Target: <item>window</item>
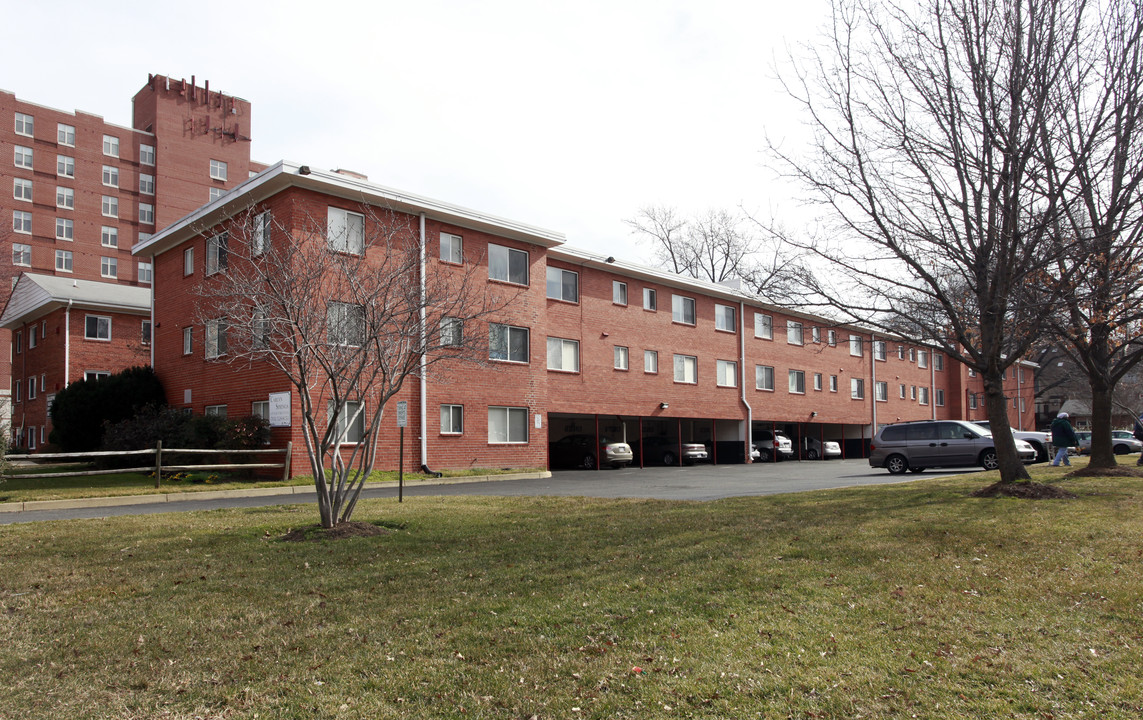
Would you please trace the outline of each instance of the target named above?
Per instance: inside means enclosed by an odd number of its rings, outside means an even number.
[[[851,378],[851,399],[864,399],[864,380],[860,378]]]
[[[773,366],[756,365],[756,389],[770,391],[774,391],[774,370]]]
[[[968,376],[971,377],[976,377],[977,373],[975,369],[971,368],[969,368],[968,372]]]
[[[787,340],[788,344],[801,345],[803,344],[803,327],[802,323],[791,321],[787,321]]]
[[[823,375],[820,373],[813,373],[813,389],[816,391],[823,391]]]
[[[33,198],[33,186],[31,180],[20,178],[14,178],[14,186],[13,195],[14,199],[23,201],[32,202]]]
[[[108,196],[104,195],[102,198],[101,211],[104,216],[116,218],[118,217],[118,198],[113,196]]]
[[[194,247],[189,247],[184,250],[184,276],[189,276],[193,274],[194,270]]]
[[[918,352],[918,368],[928,368],[928,352],[923,350]]]
[[[489,275],[490,279],[524,285],[528,285],[528,253],[524,251],[493,244],[488,245],[488,255]]]
[[[223,418],[227,418],[227,405],[209,405],[204,407],[204,416],[211,416]]]
[[[944,371],[944,358],[943,354],[934,352],[933,357],[934,369],[937,371]],[[1023,370],[1021,367],[1021,376],[1020,378],[1023,382]]]
[[[20,233],[31,234],[32,230],[32,213],[19,210],[13,212],[13,231]]]
[[[226,269],[228,264],[228,232],[223,232],[208,238],[206,246],[206,251],[205,274],[209,276]]]
[[[17,145],[14,148],[14,166],[23,168],[33,169],[33,149]]]
[[[222,188],[212,187],[208,189],[208,202],[213,202],[221,197],[225,194],[225,190]]]
[[[657,311],[657,294],[655,289],[649,288],[643,288],[643,309],[650,311]]]
[[[736,332],[736,311],[734,307],[715,304],[715,324],[716,330]]]
[[[70,251],[60,250],[56,250],[55,255],[55,268],[57,271],[68,272],[73,272],[73,253]]]
[[[977,409],[978,405],[977,395],[974,393],[969,393],[968,397],[969,403],[969,409]]]
[[[716,385],[724,387],[737,387],[737,363],[733,361],[716,360]]]
[[[219,160],[211,159],[210,162],[210,178],[223,181],[227,180],[227,163]]]
[[[143,345],[148,345],[151,343],[152,333],[152,326],[150,320],[141,320],[141,331],[140,340]]]
[[[145,224],[153,224],[155,220],[154,205],[147,203],[139,203],[139,222]]]
[[[547,341],[547,369],[571,372],[579,372],[579,344],[577,340],[549,337]]]
[[[449,233],[440,233],[440,259],[449,262],[460,264],[463,262],[463,240],[461,236]]]
[[[836,347],[837,343],[837,334],[835,330],[828,330],[827,340],[829,347]]]
[[[453,317],[442,317],[440,327],[440,345],[452,347],[463,345],[463,322],[461,318]]]
[[[46,374],[41,374],[40,381],[40,388],[41,392],[46,391]],[[49,409],[50,412],[50,406]]]
[[[118,188],[119,186],[119,171],[118,167],[105,165],[102,168],[102,181],[103,185]]]
[[[759,313],[755,313],[754,318],[754,324],[755,328],[754,333],[756,338],[772,339],[773,335],[773,321],[772,316]]]
[[[526,363],[529,359],[529,332],[527,328],[491,323],[490,328],[490,359],[505,361]]]
[[[55,225],[55,235],[58,240],[72,241],[74,238],[74,221],[70,219],[60,218],[56,218]]]
[[[358,347],[364,343],[366,321],[364,305],[338,302],[330,302],[327,307],[327,333],[329,342],[336,345]]]
[[[75,177],[75,160],[71,157],[61,155],[57,155],[57,175],[62,177],[73,178]]]
[[[629,368],[629,348],[624,346],[614,346],[613,358],[613,365],[614,369],[627,371]]]
[[[188,326],[183,329],[183,355],[190,355],[193,351],[193,328]]]
[[[873,341],[873,352],[875,360],[886,361],[887,357],[887,343],[884,341]]]
[[[104,256],[105,257],[101,257],[101,277],[108,278],[117,278],[117,258]]]
[[[269,401],[255,401],[251,403],[251,416],[263,419],[268,421],[270,416]]]
[[[116,136],[104,135],[103,138],[103,154],[112,157],[119,157],[119,140]]]
[[[108,341],[111,339],[111,318],[105,316],[87,315],[85,318],[85,339]]]
[[[205,328],[205,354],[206,358],[211,359],[226,355],[227,353],[227,324],[225,320],[219,319],[207,321]]]
[[[23,348],[23,333],[19,331],[15,333],[14,339],[15,353],[20,354]]]
[[[458,435],[463,433],[463,406],[452,404],[442,404],[440,410],[440,434],[454,434]]]
[[[57,145],[74,146],[76,135],[74,126],[59,123],[57,126]]]
[[[674,361],[674,382],[681,383],[695,384],[697,381],[697,357],[675,354],[673,359]]]
[[[19,243],[13,243],[12,248],[12,261],[13,265],[22,266],[31,266],[31,245]]]
[[[101,233],[101,243],[103,247],[118,248],[118,231],[117,227],[111,226],[102,226]]]
[[[830,392],[834,393],[838,392],[838,377],[835,375],[830,375]]]
[[[270,237],[272,222],[272,213],[268,210],[260,213],[254,216],[253,232],[251,238],[251,256],[257,256],[263,254],[270,244]]]
[[[34,117],[27,114],[17,112],[15,115],[15,131],[17,135],[22,135],[30,137],[34,137]]]
[[[861,336],[853,335],[849,335],[849,355],[856,357],[863,357],[864,351],[864,340]]]
[[[60,187],[57,186],[56,201],[57,208],[74,209],[75,199],[74,188]]]
[[[35,378],[29,378],[27,381],[28,386],[27,399],[32,400],[36,398],[37,394],[37,382]]]
[[[658,370],[658,355],[657,351],[651,350],[644,350],[644,372],[648,374],[657,374]]]
[[[916,348],[910,348],[908,352],[909,356],[909,362],[916,362]]]
[[[805,374],[803,370],[788,370],[788,388],[790,393],[797,394],[805,394]]]
[[[488,442],[496,444],[515,443],[524,443],[528,442],[527,408],[517,407],[504,407],[490,406],[488,412]]]
[[[900,399],[905,399],[907,396],[907,388],[905,384],[899,384],[899,395]]]
[[[914,385],[910,387],[910,400],[917,400],[917,387]]]
[[[818,326],[811,327],[811,339],[814,344],[819,344],[821,341],[821,330]]]
[[[903,360],[905,356],[905,350],[903,345],[897,345],[897,351],[898,359]]]
[[[96,381],[110,377],[110,371],[85,371],[84,375],[84,379],[88,381]]]
[[[139,193],[150,195],[155,195],[155,180],[153,175],[145,174],[139,174]]]
[[[34,326],[30,330],[28,338],[28,345],[29,349],[33,349],[37,346],[38,336]]]
[[[920,387],[918,400],[919,404],[924,405],[929,405],[929,387]]]
[[[139,150],[139,163],[146,165],[155,165],[155,149],[152,145],[141,144]]]
[[[578,273],[560,268],[547,267],[547,297],[568,302],[578,302]]]
[[[879,381],[875,383],[875,400],[879,402],[887,402],[888,398],[888,383],[884,381]]]
[[[677,295],[672,295],[672,318],[673,322],[694,325],[696,321],[695,308],[695,300],[689,297]]]
[[[359,444],[364,438],[364,408],[363,403],[356,401],[346,401],[341,411],[337,416],[335,431],[341,443]],[[330,401],[328,405],[329,416],[332,420],[336,410],[334,402]]]
[[[333,207],[329,207],[327,218],[327,237],[330,248],[336,252],[341,252],[358,255],[362,254],[364,250],[364,215]]]
[[[267,320],[264,312],[256,310],[251,313],[251,347],[255,350],[265,350],[269,348],[269,337],[271,329],[271,322]]]
[[[19,381],[15,381],[13,384],[15,387],[15,402],[19,403],[22,399],[22,385]]]
[[[617,281],[613,281],[613,303],[626,306],[628,303],[628,290],[626,282]]]
[[[935,389],[935,402],[936,406],[941,407],[945,406],[945,393],[944,389]],[[1023,398],[1021,398],[1021,411],[1023,411]]]

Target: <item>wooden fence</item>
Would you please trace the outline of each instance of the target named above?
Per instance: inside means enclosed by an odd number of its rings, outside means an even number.
[[[283,449],[220,450],[206,449],[163,449],[161,440],[154,449],[131,451],[103,451],[76,453],[46,453],[30,455],[22,454],[4,456],[5,460],[87,460],[103,457],[154,456],[153,464],[146,466],[102,470],[88,469],[68,472],[38,473],[4,476],[10,479],[27,479],[78,476],[91,476],[132,472],[155,472],[155,488],[160,487],[161,474],[165,471],[189,471],[242,469],[247,470],[282,469],[282,480],[288,480],[290,476],[290,461],[292,453],[292,441]],[[163,454],[216,456],[285,454],[282,463],[261,463],[257,462],[185,465],[163,465]]]

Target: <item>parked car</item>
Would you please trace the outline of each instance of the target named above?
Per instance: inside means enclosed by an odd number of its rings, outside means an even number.
[[[642,455],[645,463],[661,463],[667,466],[678,465],[681,452],[682,463],[689,465],[702,461],[706,462],[710,454],[703,443],[680,442],[676,439],[665,436],[650,436],[642,439]]]
[[[1136,439],[1131,431],[1123,430],[1114,430],[1112,433],[1113,453],[1118,454],[1128,454],[1143,451],[1143,443]]]
[[[838,442],[828,440],[823,442],[816,438],[808,437],[803,439],[804,449],[804,457],[809,460],[837,458],[841,458],[842,455],[840,445]]]
[[[1013,429],[1013,435],[1017,438],[1026,442],[1031,445],[1036,452],[1036,462],[1045,462],[1049,460],[1049,449],[1051,442],[1051,433],[1040,431],[1022,431]],[[989,421],[973,421],[973,424],[978,425],[991,432]]]
[[[795,453],[792,442],[789,438],[781,433],[773,433],[768,430],[755,431],[753,445],[760,453],[759,462],[769,462],[794,459]]]
[[[1091,448],[1091,431],[1076,431],[1075,433],[1078,443],[1074,448],[1074,453],[1082,455],[1086,454],[1090,454]]]
[[[981,466],[986,470],[996,470],[999,464],[992,435],[971,422],[951,421],[919,421],[891,424],[880,429],[871,441],[869,463],[871,467],[884,467],[892,474],[902,474],[907,471],[918,472],[935,467],[952,467]],[[1026,463],[1034,461],[1037,452],[1028,443],[1014,438],[1020,459]]]
[[[613,441],[601,436],[597,444],[595,436],[588,434],[572,434],[549,444],[550,464],[555,467],[593,469],[597,468],[597,457],[600,466],[623,467],[630,464],[633,460],[632,448],[626,442]]]

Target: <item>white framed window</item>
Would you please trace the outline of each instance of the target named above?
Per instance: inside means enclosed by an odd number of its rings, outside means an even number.
[[[205,356],[208,360],[227,355],[227,322],[223,319],[214,319],[206,322],[205,329]]]
[[[490,406],[488,410],[488,443],[493,444],[520,444],[528,442],[528,409],[523,407]]]
[[[644,350],[644,372],[648,374],[658,374],[658,353],[654,350]]]
[[[812,343],[817,344],[821,343],[821,328],[817,326],[813,326],[811,329],[811,339]]]
[[[251,313],[251,347],[255,350],[265,350],[269,348],[270,342],[271,322],[267,320],[264,312],[256,310]]]
[[[60,250],[55,250],[55,270],[62,272],[73,272],[73,255],[72,251]]]
[[[183,329],[183,355],[191,355],[193,351],[193,328],[189,326]]]
[[[204,271],[207,276],[223,271],[228,267],[228,232],[223,232],[215,235],[208,239],[206,245],[206,258]]]
[[[184,264],[183,266],[184,276],[189,276],[193,274],[194,270],[194,247],[189,247],[184,250]]]
[[[46,392],[46,373],[41,375],[40,380],[40,388],[41,392]],[[49,409],[50,412],[50,406]]]
[[[101,209],[102,215],[106,217],[118,218],[118,212],[119,202],[117,197],[102,195]]]
[[[226,181],[228,175],[227,162],[214,159],[210,159],[210,178],[217,180]]]
[[[20,243],[13,243],[12,248],[12,261],[13,265],[31,267],[31,256],[32,249],[31,245]]]
[[[104,165],[102,168],[102,184],[106,186],[117,188],[119,187],[119,169],[114,166]]]
[[[650,311],[657,311],[657,291],[652,288],[643,288],[643,309]]]
[[[440,342],[441,346],[452,347],[457,347],[463,345],[463,319],[456,317],[442,317],[440,325]]]
[[[613,356],[614,360],[613,365],[614,369],[625,371],[629,369],[629,348],[625,346],[614,346]]]
[[[914,385],[910,385],[910,399],[915,401],[917,398],[917,387]]]
[[[919,388],[918,399],[919,404],[924,405],[929,405],[929,388],[923,386]]]
[[[928,368],[928,352],[923,350],[918,352],[917,360],[919,368]]]
[[[116,248],[118,247],[118,228],[113,226],[102,226],[101,231],[101,244],[103,247]]]
[[[934,371],[944,371],[944,358],[943,354],[934,351],[933,355]],[[1021,367],[1020,372],[1020,380],[1023,381],[1023,370]]]
[[[617,281],[613,281],[613,304],[624,305],[625,307],[628,303],[628,290],[626,282]]]
[[[75,127],[67,124],[57,123],[57,145],[75,146],[76,134]]]
[[[490,280],[503,281],[525,286],[529,284],[529,257],[526,251],[494,244],[488,244],[488,263]]]
[[[57,240],[71,241],[74,240],[74,220],[63,218],[56,218],[55,223],[55,235]]]
[[[944,389],[937,388],[939,389],[935,389],[935,402],[936,406],[941,407],[945,406],[945,393]],[[1023,404],[1024,400],[1021,397],[1021,406],[1020,410],[1023,411],[1024,409]]]
[[[28,345],[29,349],[33,349],[37,347],[38,341],[38,335],[34,326],[29,330],[28,341]]]
[[[969,393],[968,397],[969,405],[969,409],[977,409],[978,405],[977,395],[974,393]]]
[[[34,116],[23,113],[15,112],[15,134],[30,137],[34,137]]]
[[[903,383],[899,385],[899,399],[906,399],[907,395],[907,386]]]
[[[141,325],[140,340],[142,345],[148,345],[151,343],[152,335],[152,325],[150,320],[142,320]]]
[[[754,333],[756,338],[769,339],[773,339],[773,320],[772,316],[760,313],[754,313],[754,324],[755,328]]]
[[[266,210],[255,215],[251,239],[251,256],[258,256],[264,253],[270,246],[272,223],[273,225],[271,210]]]
[[[489,359],[510,362],[528,363],[529,359],[529,332],[528,328],[512,326],[504,324],[490,323]]]
[[[33,152],[32,148],[16,145],[14,148],[14,166],[22,168],[33,169]]]
[[[678,323],[690,325],[696,325],[695,300],[690,297],[678,295],[672,295],[672,321]]]
[[[208,405],[204,407],[204,415],[223,418],[227,418],[227,405],[223,404],[219,404],[215,405]]]
[[[251,403],[251,416],[259,418],[268,421],[270,417],[270,404],[268,400],[266,401],[255,401]]]
[[[775,390],[774,383],[774,369],[772,366],[756,365],[756,389],[760,390],[771,391]]]
[[[736,361],[716,360],[716,385],[723,387],[737,387],[737,365]]]
[[[884,341],[873,341],[873,352],[875,360],[883,361],[887,361],[887,343]]]
[[[155,179],[153,175],[147,174],[140,174],[138,186],[140,194],[155,195]]]
[[[145,203],[139,203],[139,222],[145,224],[153,224],[155,221],[155,213],[153,204]]]
[[[84,380],[89,381],[96,381],[110,377],[110,371],[89,371],[84,371]]]
[[[208,202],[213,202],[218,199],[222,197],[226,191],[222,188],[212,187],[208,189]]]
[[[968,372],[968,376],[971,377],[976,377],[977,373],[975,369],[973,368],[969,368]]]
[[[546,292],[548,298],[570,302],[578,302],[578,282],[579,276],[577,272],[549,266],[546,271]]]
[[[909,348],[908,353],[909,358],[909,362],[916,362],[916,348]]]
[[[799,345],[803,345],[803,327],[802,323],[793,321],[787,321],[787,340],[788,344]]]
[[[15,388],[15,402],[18,403],[22,401],[22,383],[17,380],[12,383]]]
[[[832,330],[828,330],[827,337],[827,344],[831,347],[836,347],[837,343],[837,335],[836,331],[831,329]]]
[[[813,389],[816,391],[823,391],[823,375],[820,373],[813,373]]]
[[[788,388],[790,393],[795,394],[805,394],[805,372],[801,370],[796,370],[792,369],[788,371]]]
[[[860,378],[851,378],[851,399],[864,399],[864,379]]]
[[[30,402],[30,400],[34,400],[37,396],[37,381],[34,377],[27,380],[28,386],[27,398]],[[34,438],[34,432],[33,435]]]
[[[459,264],[463,264],[463,240],[462,236],[450,233],[442,232],[440,235],[440,259],[444,261]]]
[[[336,252],[360,255],[364,253],[364,215],[339,208],[329,206],[327,217],[327,239],[330,248]]]
[[[108,278],[117,278],[117,257],[111,257],[103,256],[101,259],[101,277]]]
[[[697,384],[697,357],[678,354],[673,355],[674,373],[674,382],[678,383],[693,384]]]
[[[15,210],[13,213],[13,228],[14,232],[26,234],[31,234],[32,230],[32,213],[24,211]]]
[[[864,338],[860,336],[851,334],[849,337],[849,355],[856,357],[863,357],[864,353]]]
[[[111,135],[103,135],[103,154],[112,157],[119,157],[119,138]]]
[[[442,404],[440,407],[440,434],[457,435],[463,434],[463,405],[455,404]]]
[[[67,209],[74,209],[75,201],[75,192],[73,188],[57,186],[56,199],[56,203],[57,207]]]
[[[364,305],[339,302],[329,302],[327,308],[327,335],[330,343],[337,345],[352,347],[359,347],[365,342],[366,315]]]
[[[551,370],[571,372],[578,372],[580,368],[579,363],[579,341],[570,339],[547,337],[547,368]]]
[[[732,306],[715,304],[715,324],[716,330],[731,332],[737,331],[736,316],[736,309]]]
[[[139,148],[139,163],[152,166],[155,165],[155,149],[153,145],[141,144]]]
[[[829,383],[830,387],[830,392],[834,393],[838,393],[838,379],[837,375],[830,375],[830,379]]]
[[[85,339],[105,341],[111,341],[111,336],[112,322],[111,318],[107,316],[91,315],[85,315]]]
[[[14,199],[29,202],[33,202],[33,185],[31,180],[20,178],[14,178],[13,191],[13,195]]]
[[[341,442],[348,444],[358,444],[364,439],[365,415],[365,409],[363,403],[359,401],[346,401],[341,412],[337,417],[335,431]],[[335,405],[333,401],[329,401],[328,406],[329,417],[332,418],[335,413]]]

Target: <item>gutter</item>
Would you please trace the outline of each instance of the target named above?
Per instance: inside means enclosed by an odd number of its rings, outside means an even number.
[[[426,258],[426,214],[422,211],[419,216],[420,220],[419,264],[420,332],[420,381],[419,385],[420,401],[419,425],[420,437],[420,466],[426,469],[428,464],[427,449],[427,382],[426,373],[427,367],[425,355],[427,341],[426,280],[425,274]]]
[[[745,350],[745,304],[740,299],[739,312],[739,328],[740,346],[739,350],[740,374],[740,397],[742,404],[746,409],[747,417],[747,423],[744,433],[745,451],[745,463],[751,463],[752,435],[752,408],[747,399],[746,388],[747,376]]]

